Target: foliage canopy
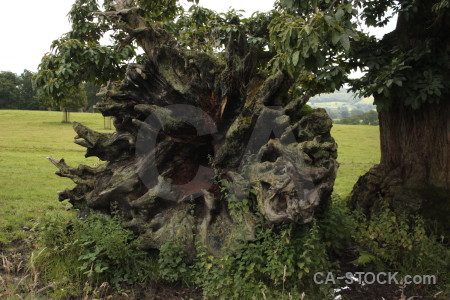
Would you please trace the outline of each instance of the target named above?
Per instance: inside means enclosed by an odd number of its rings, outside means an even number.
[[[137,0],[124,2],[124,8],[136,6],[149,23],[160,23],[175,39],[178,47],[203,51],[220,59],[227,45],[243,39],[252,46],[252,50],[261,52],[259,63],[260,69],[272,72],[283,70],[289,72],[295,79],[293,92],[309,96],[322,92],[331,92],[348,82],[363,95],[375,95],[375,101],[379,108],[388,107],[393,98],[402,100],[405,104],[417,109],[421,104],[438,102],[441,95],[448,93],[450,63],[448,47],[442,46],[448,44],[449,14],[450,6],[448,0],[423,1],[411,0],[406,1],[370,0],[339,1],[323,0],[280,0],[275,2],[273,11],[255,14],[245,19],[240,11],[232,10],[221,14],[197,5],[198,1],[188,1],[194,4],[186,11],[177,0]],[[93,82],[99,84],[121,79],[129,62],[134,61],[141,62],[143,56],[138,54],[139,47],[134,38],[125,31],[117,17],[109,13],[116,3],[110,0],[104,1],[102,12],[97,0],[76,0],[69,14],[72,30],[52,43],[51,51],[43,57],[35,82],[38,88],[59,101],[83,82]],[[384,26],[394,13],[399,15],[397,30],[380,40],[363,32],[360,25],[364,23],[368,26]],[[350,80],[347,75],[358,68],[366,73],[360,80]],[[112,42],[106,46],[101,43],[107,36]]]
[[[24,70],[20,75],[10,72],[6,72],[4,71],[0,72],[0,109],[20,109],[35,110],[42,109],[41,105],[36,97],[36,93],[33,89],[32,83],[32,79],[33,73],[28,70]]]

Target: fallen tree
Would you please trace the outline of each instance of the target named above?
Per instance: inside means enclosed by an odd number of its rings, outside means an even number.
[[[301,111],[309,97],[293,93],[294,76],[286,71],[266,72],[261,67],[261,62],[276,55],[251,41],[248,24],[242,25],[236,15],[227,20],[234,28],[225,35],[223,51],[208,52],[184,47],[162,24],[149,22],[143,9],[118,1],[105,12],[96,13],[98,17],[106,18],[140,45],[146,54],[142,62],[129,64],[122,82],[110,82],[100,91],[105,100],[96,107],[103,115],[114,117],[115,133],[109,134],[96,132],[81,124],[74,123],[77,144],[87,148],[86,157],[95,156],[106,163],[98,167],[80,166],[76,168],[69,167],[63,160],[49,159],[59,169],[58,176],[71,178],[76,184],[75,188],[59,192],[59,200],[68,199],[83,215],[94,209],[109,214],[118,211],[124,220],[124,224],[138,235],[143,249],[158,249],[164,244],[173,240],[182,241],[188,254],[193,254],[196,241],[202,241],[212,253],[221,254],[238,240],[253,240],[258,216],[273,224],[288,222],[303,224],[313,221],[315,211],[329,202],[337,170],[335,141],[330,135],[331,121],[324,110]],[[263,31],[261,38],[268,34]]]

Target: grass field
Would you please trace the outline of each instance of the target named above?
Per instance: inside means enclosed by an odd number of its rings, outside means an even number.
[[[72,139],[75,135],[70,124],[61,124],[61,112],[16,111],[10,110],[0,110],[0,250],[28,237],[37,220],[43,216],[46,212],[67,207],[68,203],[58,203],[56,192],[74,185],[69,179],[54,176],[55,167],[45,158],[51,156],[58,159],[63,157],[68,164],[74,166],[80,163],[94,165],[100,162],[95,158],[84,159],[84,148],[74,144]],[[338,160],[341,164],[335,186],[335,192],[345,197],[349,194],[358,177],[368,170],[371,166],[379,161],[379,138],[378,127],[369,126],[335,125],[332,132],[339,146],[339,155]],[[71,121],[81,122],[94,130],[103,131],[103,118],[100,114],[78,113],[71,113]]]
[[[67,205],[58,202],[56,192],[74,185],[71,180],[54,175],[56,168],[46,159],[49,155],[58,159],[64,157],[68,164],[75,165],[81,163],[94,165],[100,161],[96,158],[85,159],[83,148],[73,143],[74,132],[71,125],[61,123],[62,116],[60,112],[19,111],[9,110],[0,110],[0,248],[11,243],[28,237],[28,231],[36,224],[36,220],[48,211],[59,209]],[[96,130],[103,130],[103,118],[100,114],[78,113],[71,113],[71,121],[79,121]]]
[[[379,130],[378,126],[360,125],[346,125],[334,124],[332,130],[332,135],[335,139],[338,145],[338,161],[340,165],[334,188],[334,192],[345,198],[349,195],[359,176],[363,175],[375,164],[379,163],[380,159],[380,153]]]

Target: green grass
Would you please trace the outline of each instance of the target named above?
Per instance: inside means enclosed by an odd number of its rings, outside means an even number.
[[[17,240],[22,240],[30,235],[27,228],[31,228],[35,225],[37,220],[50,211],[63,209],[70,206],[66,203],[58,203],[56,192],[75,185],[68,179],[54,175],[55,167],[45,158],[51,156],[58,159],[63,157],[69,165],[75,166],[81,163],[92,165],[99,163],[97,158],[84,159],[85,149],[73,143],[74,132],[71,125],[60,123],[62,116],[60,112],[49,112],[0,110],[0,249],[10,245]],[[334,125],[332,132],[339,146],[339,155],[338,160],[341,164],[335,186],[335,192],[345,197],[349,194],[358,177],[366,172],[371,166],[379,161],[379,138],[378,127],[368,126]],[[71,121],[81,122],[94,130],[103,131],[103,118],[100,114],[78,113],[71,113]]]
[[[56,168],[46,159],[49,155],[58,159],[64,157],[67,163],[71,165],[77,165],[81,163],[93,165],[100,161],[96,158],[84,159],[84,149],[73,143],[74,132],[71,125],[61,123],[62,116],[60,112],[17,111],[11,110],[0,110],[0,249],[12,243],[16,240],[21,240],[29,236],[28,229],[33,227],[38,219],[43,216],[46,212],[67,207],[67,203],[58,203],[56,192],[74,186],[71,180],[54,175]],[[103,118],[100,114],[78,113],[71,113],[71,121],[81,122],[95,130],[103,131]]]
[[[335,139],[338,145],[338,161],[340,165],[334,188],[334,192],[345,198],[349,195],[359,176],[364,174],[375,164],[379,163],[380,159],[380,151],[379,126],[357,125],[346,125],[334,124],[332,130],[332,135]]]

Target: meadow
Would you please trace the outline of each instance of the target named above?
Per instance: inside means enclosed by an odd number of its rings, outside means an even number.
[[[71,180],[54,175],[56,169],[46,158],[50,156],[57,159],[64,158],[69,165],[75,166],[81,163],[93,165],[99,163],[99,158],[84,158],[85,149],[73,143],[74,132],[71,125],[61,123],[62,116],[61,112],[23,111],[14,110],[0,110],[0,249],[19,241],[28,238],[38,220],[47,212],[57,209],[65,209],[71,204],[58,202],[56,192],[75,186]],[[80,113],[70,113],[71,121],[81,122],[95,130],[103,131],[103,118],[100,114]]]
[[[71,206],[66,202],[58,202],[56,192],[75,186],[69,179],[57,177],[54,173],[56,169],[47,159],[48,155],[57,159],[64,158],[69,165],[75,166],[81,163],[92,165],[102,163],[96,158],[84,158],[85,149],[73,143],[74,132],[71,125],[61,123],[62,114],[58,112],[0,110],[0,251],[7,250],[20,242],[29,238],[39,219],[47,213],[56,210],[66,210]],[[364,174],[372,165],[378,163],[380,155],[378,126],[333,125],[332,134],[338,144],[339,161],[340,165],[334,191],[344,198],[348,196],[354,184],[360,175]],[[103,118],[100,114],[82,113],[70,113],[71,121],[81,122],[94,130],[108,132],[103,127]]]

